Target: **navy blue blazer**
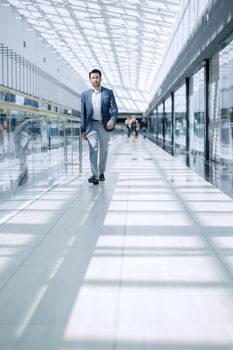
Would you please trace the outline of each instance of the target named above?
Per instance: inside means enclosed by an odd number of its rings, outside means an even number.
[[[101,106],[102,122],[104,127],[107,131],[111,131],[114,129],[107,129],[107,122],[111,119],[115,125],[117,120],[118,110],[114,95],[112,90],[102,87],[101,88]],[[92,129],[93,106],[92,105],[92,88],[82,93],[81,100],[81,131],[84,132],[89,133]]]

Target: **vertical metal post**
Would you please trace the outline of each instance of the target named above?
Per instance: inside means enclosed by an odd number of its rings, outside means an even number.
[[[39,97],[39,90],[38,86],[39,76],[38,68],[39,67],[35,66],[35,96]]]
[[[12,89],[15,89],[14,80],[14,59],[13,55],[14,57],[14,53],[15,52],[11,51],[11,85]]]
[[[11,88],[14,88],[14,80],[13,79],[14,75],[14,71],[13,58],[13,53],[12,50],[10,55],[11,61]]]
[[[190,164],[189,154],[190,148],[190,80],[188,77],[185,79],[186,89],[186,148],[186,165],[189,166]]]
[[[163,113],[162,124],[162,128],[163,142],[163,149],[165,146],[165,102],[163,99]]]
[[[174,100],[174,92],[171,92],[171,112],[172,116],[171,114],[172,122],[172,136],[171,140],[172,148],[172,155],[174,155],[175,145],[175,117]]]
[[[26,92],[25,91],[24,87],[25,85],[24,69],[24,63],[23,58],[22,60],[20,56],[19,59],[19,64],[20,70],[20,74],[19,78],[20,88],[19,87],[20,91]]]
[[[15,74],[14,72],[15,76],[15,88],[17,91],[17,57],[16,53],[14,53],[15,67]]]
[[[44,75],[45,75],[43,71],[42,72],[42,99],[46,99],[45,90],[45,82]]]
[[[73,158],[73,144],[74,140],[73,135],[73,127],[74,123],[72,120],[71,125],[71,163],[73,164],[74,163]]]
[[[31,85],[31,63],[32,62],[28,61],[28,93],[31,95],[33,95]]]
[[[81,129],[80,127],[79,138],[79,172],[82,173],[82,136]]]
[[[36,96],[35,91],[35,65],[33,64],[31,64],[32,72],[32,95],[35,96]]]
[[[7,47],[6,50],[6,86],[9,87],[9,53],[8,55],[9,51]]]
[[[204,98],[205,104],[204,109],[205,107],[204,119],[205,117],[204,124],[205,131],[204,140],[204,152],[205,160],[207,160],[208,161],[210,157],[209,150],[209,105],[209,94],[210,74],[210,63],[209,59],[206,59],[204,68],[205,67],[204,72],[205,70],[204,88],[204,92],[205,94]]]
[[[0,53],[1,57],[0,58],[0,70],[1,68],[0,77],[0,84],[3,85],[4,85],[3,75],[4,77],[3,68],[3,46],[4,45],[0,44],[0,51],[1,49]]]
[[[25,60],[26,64],[25,68],[26,66],[26,93],[29,94],[29,73],[28,68],[29,64],[28,66],[28,60]]]
[[[34,96],[37,96],[36,85],[37,87],[37,66],[33,64],[33,92]]]
[[[186,87],[186,152],[189,152],[190,148],[190,117],[189,119],[190,107],[189,99],[190,93],[190,79],[188,78],[185,79]]]
[[[39,67],[38,70],[38,97],[41,98],[41,71]]]
[[[155,125],[156,131],[155,129],[156,133],[155,131],[156,135],[156,141],[158,141],[158,108],[156,107],[155,111],[156,109],[156,120]]]
[[[66,122],[64,122],[64,161],[66,173],[67,173],[67,160],[68,162],[67,157],[67,137],[66,126]]]
[[[13,89],[17,90],[16,89],[16,74],[15,69],[16,65],[15,58],[15,52],[12,51],[12,75],[13,87],[12,85]]]
[[[5,72],[4,67],[5,69],[4,64],[4,46],[2,46],[2,84],[5,85]]]

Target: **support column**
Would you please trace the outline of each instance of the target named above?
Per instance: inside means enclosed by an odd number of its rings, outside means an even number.
[[[205,129],[204,138],[204,156],[206,161],[209,161],[210,156],[209,151],[209,106],[209,94],[210,74],[210,62],[208,58],[207,60],[206,58],[204,67],[205,69],[205,76],[204,85],[205,83],[204,90],[205,95],[204,98],[205,104],[204,109],[205,107],[204,120],[204,125]]]
[[[189,105],[190,87],[190,79],[188,78],[185,79],[186,89],[186,148],[186,152],[189,152],[190,148],[190,125],[189,118],[190,110]]]
[[[163,149],[165,146],[165,102],[163,99],[163,114],[162,127],[163,141]]]
[[[190,78],[186,78],[185,80],[186,88],[186,145],[185,149],[186,153],[186,164],[189,168],[190,164],[190,153],[189,155],[190,149]]]
[[[175,153],[175,116],[174,99],[174,92],[171,92],[171,110],[172,126],[172,133],[171,138],[172,150],[172,155],[176,154]]]

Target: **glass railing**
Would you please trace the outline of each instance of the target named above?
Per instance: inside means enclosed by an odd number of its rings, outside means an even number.
[[[0,86],[0,200],[4,200],[24,186],[31,189],[40,188],[48,189],[63,179],[75,174],[79,175],[82,171],[82,141],[80,129],[80,119],[77,112],[70,111],[66,107],[52,104],[48,101],[36,99],[31,96],[16,92]]]

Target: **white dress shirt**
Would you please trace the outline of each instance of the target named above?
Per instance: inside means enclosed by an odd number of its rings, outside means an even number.
[[[92,119],[101,121],[102,120],[101,109],[101,87],[99,90],[93,89],[92,90],[92,99],[93,111],[93,115]]]

